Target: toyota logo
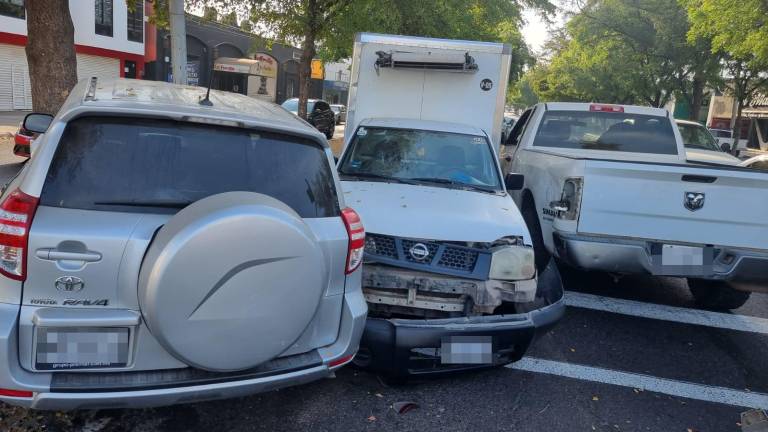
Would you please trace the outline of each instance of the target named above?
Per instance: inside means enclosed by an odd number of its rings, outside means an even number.
[[[429,257],[429,249],[425,244],[421,243],[416,243],[408,250],[412,258],[418,261],[422,261]]]
[[[83,280],[77,277],[73,276],[63,276],[56,279],[55,284],[56,289],[60,291],[69,292],[76,292],[80,291],[84,288],[84,284]]]

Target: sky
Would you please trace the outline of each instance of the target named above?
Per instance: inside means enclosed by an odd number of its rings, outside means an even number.
[[[523,18],[525,19],[526,23],[522,31],[526,42],[534,51],[539,51],[543,45],[548,35],[548,30],[547,26],[533,10],[528,9],[523,12]]]

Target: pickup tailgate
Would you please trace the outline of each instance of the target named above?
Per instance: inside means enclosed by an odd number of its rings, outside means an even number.
[[[583,195],[578,227],[580,233],[647,239],[674,242],[759,249],[768,249],[768,174],[739,169],[593,160],[585,160]],[[703,205],[698,210],[695,202],[686,207],[686,196],[693,192],[694,201],[699,201],[703,193]]]

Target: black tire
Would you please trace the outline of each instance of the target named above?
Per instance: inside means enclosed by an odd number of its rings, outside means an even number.
[[[524,219],[528,228],[532,239],[534,249],[536,269],[540,272],[542,272],[549,262],[551,258],[551,254],[548,252],[544,243],[543,236],[537,212],[531,199],[525,199],[522,212],[523,219]]]
[[[325,135],[328,140],[332,139],[334,134],[334,129],[333,127],[326,131]]]
[[[744,305],[750,297],[751,293],[733,288],[725,281],[694,279],[687,279],[689,290],[698,304],[708,309],[721,310],[727,310],[736,309]]]

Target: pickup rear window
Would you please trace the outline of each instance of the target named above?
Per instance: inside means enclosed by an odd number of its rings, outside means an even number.
[[[664,117],[625,113],[566,111],[546,111],[539,126],[533,143],[534,147],[549,147],[571,149],[613,151],[669,155],[679,154],[670,120]]]
[[[282,201],[306,218],[338,216],[339,212],[337,196],[330,164],[324,150],[312,141],[280,134],[247,129],[143,118],[87,117],[70,121],[62,137],[47,175],[40,199],[41,205],[92,210],[161,213],[174,212],[193,202],[211,195],[231,191],[251,191],[265,194]]]

